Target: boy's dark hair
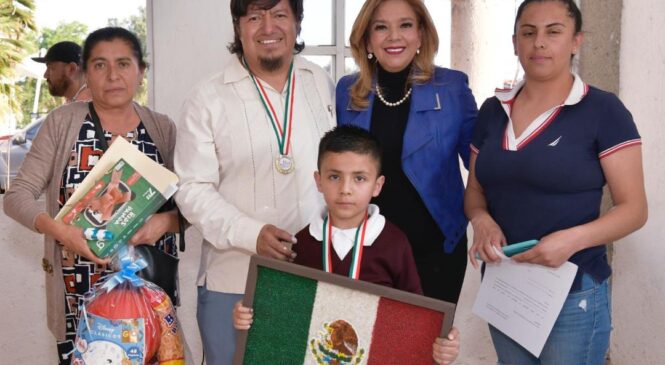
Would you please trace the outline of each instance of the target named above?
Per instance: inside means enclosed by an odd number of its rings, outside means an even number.
[[[352,152],[357,154],[368,155],[377,163],[377,174],[381,174],[382,155],[383,151],[379,141],[366,130],[358,127],[347,125],[342,126],[338,126],[326,133],[320,141],[318,156],[317,167],[320,171],[322,160],[325,154],[329,152],[339,153],[346,152]]]
[[[234,40],[227,47],[230,52],[237,55],[239,57],[243,57],[243,48],[240,40],[239,27],[239,19],[247,14],[248,9],[251,4],[263,10],[269,10],[278,4],[281,0],[231,0],[230,4],[230,8],[234,30]],[[296,36],[300,36],[301,24],[304,14],[303,0],[289,0],[288,3],[296,19],[297,27]],[[296,40],[294,47],[294,54],[298,54],[303,50],[305,46],[304,42]]]
[[[566,7],[568,11],[568,15],[573,19],[575,26],[575,30],[574,35],[582,31],[582,15],[580,10],[574,0],[525,0],[519,7],[516,14],[514,25],[514,34],[517,34],[517,25],[521,17],[524,10],[529,4],[538,2],[553,1],[557,1],[561,3]]]
[[[82,59],[82,68],[85,72],[87,69],[87,63],[91,55],[92,49],[99,43],[103,41],[107,41],[109,42],[118,39],[125,41],[130,47],[135,57],[140,68],[145,69],[147,65],[143,57],[143,53],[140,41],[135,34],[128,30],[120,27],[104,27],[96,30],[89,34],[83,44]]]

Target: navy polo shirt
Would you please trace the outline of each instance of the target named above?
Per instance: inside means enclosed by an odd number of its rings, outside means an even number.
[[[512,104],[522,84],[511,90],[498,90],[496,96],[485,101],[479,112],[471,148],[477,155],[475,169],[477,178],[484,191],[489,212],[501,228],[509,243],[541,238],[551,233],[593,221],[599,217],[603,186],[606,182],[600,163],[601,159],[622,148],[642,143],[630,113],[615,95],[586,85],[576,74],[570,95],[564,103],[543,113],[518,137],[514,136],[512,123],[509,117]],[[579,289],[582,272],[587,272],[599,282],[609,277],[611,272],[606,255],[606,246],[600,245],[577,252],[569,260],[580,267],[571,290]]]

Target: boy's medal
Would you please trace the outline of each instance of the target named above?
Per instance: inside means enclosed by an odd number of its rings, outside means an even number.
[[[358,227],[355,234],[352,258],[348,276],[353,279],[359,280],[361,261],[362,263],[362,256],[368,219],[368,212],[367,210],[363,221]],[[329,219],[329,215],[325,216],[322,227],[323,231],[322,251],[323,257],[323,270],[329,273],[333,273],[332,262],[332,224]],[[360,241],[358,240],[359,234],[361,237]],[[361,229],[362,229],[362,236],[360,235]]]
[[[250,70],[250,76],[258,92],[266,113],[269,118],[278,142],[279,150],[279,155],[276,157],[274,165],[277,171],[283,174],[288,174],[295,170],[295,163],[293,157],[289,155],[292,122],[293,118],[295,86],[295,76],[292,62],[289,69],[289,76],[287,80],[287,86],[284,109],[283,125],[280,126],[278,117],[272,105],[260,80],[253,75]]]

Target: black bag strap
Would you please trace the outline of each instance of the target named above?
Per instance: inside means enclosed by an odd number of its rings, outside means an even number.
[[[99,145],[103,152],[106,152],[108,148],[108,144],[104,133],[101,124],[100,120],[96,112],[92,102],[89,102],[88,104],[91,118],[94,125],[96,138],[98,139]]]
[[[180,237],[179,244],[179,248],[181,252],[185,252],[185,245],[186,247],[185,241],[186,221],[185,219],[179,210],[178,211],[179,235]]]
[[[99,146],[103,152],[106,152],[108,148],[108,145],[100,120],[92,102],[88,103],[90,114],[95,130],[95,135],[98,140]],[[185,239],[186,221],[178,209],[178,214],[179,236],[180,236],[179,243],[179,250],[184,253],[185,249]],[[169,206],[169,210],[172,209],[171,204],[174,208],[176,203],[170,204],[167,203],[162,207]],[[172,197],[169,201],[173,201]],[[158,212],[162,211],[160,209]]]

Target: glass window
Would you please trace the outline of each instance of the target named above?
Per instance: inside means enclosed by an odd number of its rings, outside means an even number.
[[[365,0],[346,0],[345,4],[344,27],[345,31],[344,34],[345,40],[345,44],[348,48],[350,46],[349,39],[354,21],[362,6]]]
[[[439,39],[439,46],[437,55],[435,57],[435,63],[437,66],[450,67],[451,51],[451,4],[450,0],[426,0],[425,3],[436,27]]]
[[[351,74],[356,72],[359,70],[357,65],[352,57],[346,57],[345,60],[345,75]]]
[[[301,27],[302,29],[300,35],[306,46],[334,45],[334,29],[333,25],[334,13],[334,6],[332,0],[304,0],[303,5],[304,9],[304,16]]]
[[[332,78],[336,77],[334,76],[334,67],[333,56],[309,55],[303,55],[306,59],[316,64],[322,68],[329,73]]]

